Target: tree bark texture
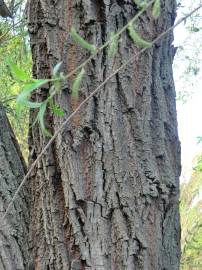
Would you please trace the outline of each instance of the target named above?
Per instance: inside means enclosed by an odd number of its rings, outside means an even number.
[[[173,33],[169,33],[165,38],[112,78],[100,93],[96,95],[60,134],[39,163],[30,180],[32,202],[31,207],[30,237],[32,245],[33,269],[40,270],[50,269],[93,270],[142,270],[171,270],[179,269],[180,251],[179,200],[180,148],[177,130],[175,91],[172,74],[172,65],[174,54],[173,43]],[[61,61],[63,62],[63,72],[67,74],[88,57],[89,53],[74,42],[69,33],[72,24],[84,38],[96,46],[100,46],[110,37],[110,33],[119,31],[137,12],[137,8],[132,0],[30,0],[28,4],[28,25],[34,64],[33,73],[36,78],[49,78],[54,65]],[[46,115],[46,125],[53,134],[64,119],[114,70],[139,51],[130,38],[127,31],[121,37],[115,59],[109,58],[106,49],[99,53],[86,68],[86,76],[83,82],[78,101],[71,97],[71,88],[75,75],[62,86],[62,90],[54,100],[65,110],[65,118],[58,118],[48,111]],[[174,0],[163,0],[161,15],[158,20],[154,20],[150,10],[144,13],[137,23],[141,35],[151,41],[174,23],[176,4]],[[48,141],[41,132],[37,125],[30,129],[29,139],[30,151],[30,165]],[[38,102],[46,98],[50,86],[46,85],[31,97]],[[37,112],[31,112],[30,123],[34,121]]]
[[[24,270],[28,269],[29,260],[28,235],[29,214],[28,199],[28,190],[25,186],[21,193],[14,203],[14,204],[8,215],[4,221],[1,220],[0,231],[0,270]],[[0,217],[2,217],[10,201],[23,178],[26,171],[25,163],[20,152],[18,144],[7,118],[3,107],[0,104]]]

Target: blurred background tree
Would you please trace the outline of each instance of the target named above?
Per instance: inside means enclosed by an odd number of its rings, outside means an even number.
[[[12,125],[14,129],[22,150],[25,157],[27,157],[27,141],[28,119],[29,112],[25,110],[22,115],[21,119],[16,119],[15,106],[15,97],[19,94],[20,90],[20,86],[12,76],[8,67],[8,61],[11,61],[16,64],[21,68],[29,72],[31,77],[32,62],[30,50],[25,17],[25,0],[16,1],[6,2],[11,11],[13,15],[13,19],[8,18],[6,19],[0,17],[0,84],[0,100],[2,104],[6,107],[7,114]]]

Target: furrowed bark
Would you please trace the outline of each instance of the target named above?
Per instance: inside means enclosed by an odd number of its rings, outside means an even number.
[[[29,255],[28,238],[29,211],[28,204],[28,190],[26,185],[19,196],[16,200],[8,216],[3,222],[1,220],[0,235],[0,270],[24,270],[28,269],[30,257]],[[19,148],[17,141],[6,116],[3,106],[0,103],[0,183],[0,215],[2,218],[7,206],[24,176],[26,170],[26,166]]]
[[[33,269],[94,269],[98,270],[149,269],[179,269],[180,251],[179,200],[180,148],[177,131],[175,92],[172,74],[172,63],[174,55],[173,43],[173,35],[172,33],[139,57],[139,59],[117,74],[88,104],[85,108],[58,137],[39,163],[31,178],[32,199],[30,235],[32,243]],[[70,28],[73,24],[78,32],[91,43],[98,47],[110,37],[110,33],[121,29],[138,11],[133,1],[63,0],[56,1],[46,0],[37,0],[28,2],[28,22],[34,66],[33,73],[36,78],[47,78],[51,76],[51,70],[56,63],[63,61],[63,71],[67,74],[90,55],[73,41],[69,33]],[[78,100],[72,99],[70,91],[75,75],[62,86],[62,90],[55,100],[64,109],[66,118],[80,102],[114,70],[140,50],[134,45],[127,32],[121,36],[116,59],[109,59],[107,49],[103,50],[86,68],[86,74]],[[142,36],[148,40],[152,40],[174,23],[176,5],[175,1],[162,1],[161,17],[157,20],[153,20],[150,9],[139,19],[137,25]],[[30,129],[30,163],[37,157],[48,139],[42,136],[40,129],[37,125]],[[55,117],[49,110],[46,115],[46,125],[53,134],[64,119]],[[32,98],[38,101],[44,100],[48,94],[49,84],[35,93]],[[37,112],[31,112],[30,123],[34,121]]]

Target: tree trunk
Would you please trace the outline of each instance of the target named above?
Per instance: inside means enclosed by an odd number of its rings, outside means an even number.
[[[29,262],[28,233],[29,216],[27,198],[28,200],[28,189],[24,187],[20,195],[16,200],[9,214],[3,222],[3,224],[1,219],[0,232],[0,270],[27,270]],[[18,144],[8,121],[4,110],[0,103],[0,213],[2,217],[7,206],[13,196],[23,177],[26,171],[25,163],[20,152]]]
[[[32,192],[30,238],[32,242],[33,269],[110,270],[136,269],[153,270],[179,270],[180,250],[179,200],[180,148],[177,131],[175,92],[172,74],[173,48],[173,32],[112,78],[105,86],[72,121],[58,137],[39,163],[30,180]],[[95,0],[66,0],[50,1],[30,0],[28,4],[28,22],[34,66],[33,73],[36,78],[50,78],[52,67],[57,63],[63,60],[63,70],[66,75],[90,55],[73,41],[69,34],[70,28],[73,24],[84,38],[98,47],[109,38],[111,33],[121,29],[137,12],[137,8],[132,0],[117,1]],[[132,57],[139,49],[134,45],[127,32],[122,35],[115,60],[109,59],[106,48],[85,68],[86,74],[77,102],[72,96],[70,92],[74,75],[64,86],[55,101],[65,110],[65,117],[59,119],[49,111],[46,115],[46,125],[53,134],[63,120],[110,74],[126,60]],[[161,0],[162,8],[161,17],[157,20],[152,19],[151,10],[144,13],[138,21],[139,30],[144,38],[152,40],[174,23],[176,4],[174,0]],[[30,164],[36,158],[49,139],[43,137],[39,127],[36,125],[30,129]],[[44,100],[48,95],[49,84],[35,93],[32,98],[38,101]],[[37,112],[31,112],[30,123],[34,121]]]

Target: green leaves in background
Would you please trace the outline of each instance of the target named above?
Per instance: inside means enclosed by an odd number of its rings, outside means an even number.
[[[47,101],[43,102],[34,102],[30,101],[30,97],[33,91],[51,81],[51,79],[33,79],[23,70],[19,68],[16,64],[9,62],[9,67],[13,77],[17,80],[18,80],[20,84],[23,84],[22,89],[16,100],[16,111],[18,119],[20,119],[21,114],[22,110],[26,107],[30,109],[39,109],[37,116],[37,120],[38,120],[42,130],[43,134],[47,136],[51,136],[50,132],[46,129],[44,121],[44,118],[47,107]],[[54,72],[56,75],[58,68],[59,70],[60,65],[59,64],[54,68]]]
[[[32,79],[24,70],[20,68],[15,64],[8,60],[8,64],[13,77],[18,81],[22,89],[16,100],[16,108],[17,118],[20,120],[21,114],[25,107],[29,109],[38,109],[37,117],[34,123],[39,122],[42,132],[46,136],[51,136],[51,134],[48,130],[45,125],[45,114],[48,106],[53,113],[53,114],[60,117],[64,116],[64,111],[60,108],[58,104],[55,104],[53,100],[53,96],[60,90],[61,84],[62,79],[60,74],[58,75],[59,70],[63,62],[58,63],[53,69],[52,73],[54,78],[50,79]],[[51,82],[54,84],[50,88],[50,93],[46,100],[42,102],[32,102],[30,99],[32,92],[46,84]],[[83,68],[81,72],[77,77],[74,83],[73,88],[73,92],[75,96],[78,96],[78,92],[82,78],[84,74]]]
[[[179,269],[186,270],[195,269],[197,270],[202,269],[202,265],[201,261],[202,255],[202,217],[201,213],[202,205],[202,156],[200,155],[196,157],[193,165],[193,169],[191,177],[189,181],[181,183],[181,196],[180,200],[181,224],[182,231],[181,232],[181,246],[182,250],[181,263],[181,268]]]
[[[134,42],[136,44],[140,47],[145,48],[150,48],[152,45],[152,43],[143,39],[134,29],[132,23],[130,24],[129,25],[128,29],[130,36]]]
[[[202,143],[202,137],[200,136],[197,137],[197,142],[198,144]]]
[[[15,1],[14,16],[14,20],[9,20],[1,19],[0,22],[0,99],[4,106],[6,106],[7,115],[16,136],[20,145],[22,151],[25,158],[27,158],[28,153],[27,144],[27,140],[26,138],[28,130],[29,115],[26,106],[21,113],[21,117],[20,119],[16,117],[16,98],[20,92],[24,83],[27,81],[28,77],[31,77],[32,65],[32,58],[27,36],[27,29],[26,24],[24,18],[24,11],[25,1]],[[15,63],[13,67],[13,73],[9,65],[9,61]],[[15,69],[16,65],[20,69],[26,71],[23,73],[19,72]],[[15,72],[17,76],[13,76]]]
[[[16,79],[20,81],[25,82],[29,80],[30,80],[30,76],[21,69],[15,64],[10,62],[9,60],[8,63],[12,76]]]
[[[77,33],[75,28],[73,27],[71,27],[71,29],[70,33],[75,42],[76,42],[82,47],[85,49],[86,49],[92,52],[93,53],[97,52],[96,51],[96,47],[93,45],[89,43],[85,40]]]

